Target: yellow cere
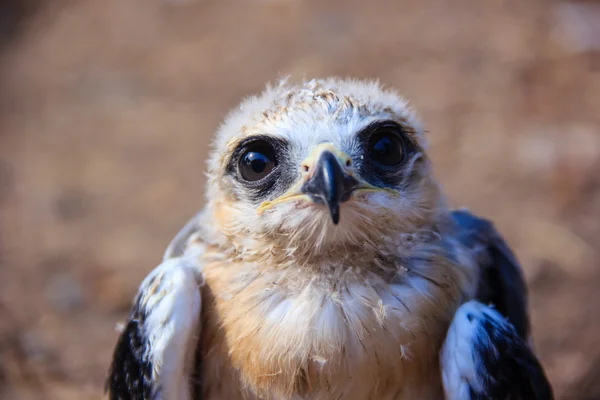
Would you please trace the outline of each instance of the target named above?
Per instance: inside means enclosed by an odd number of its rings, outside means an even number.
[[[321,155],[324,151],[328,151],[334,155],[343,168],[349,160],[351,163],[351,157],[344,152],[338,149],[331,143],[321,143],[315,147],[308,157],[302,162],[302,166],[308,166],[311,172],[313,169]]]

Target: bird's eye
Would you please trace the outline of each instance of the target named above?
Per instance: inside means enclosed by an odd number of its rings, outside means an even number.
[[[258,141],[250,144],[240,158],[239,163],[239,168],[240,174],[245,181],[257,181],[263,179],[275,169],[277,162],[275,155],[275,149],[268,143],[264,141]]]
[[[400,163],[404,157],[404,149],[402,140],[393,132],[383,132],[375,134],[371,139],[370,138],[368,151],[369,157],[374,161],[385,166],[394,166]]]

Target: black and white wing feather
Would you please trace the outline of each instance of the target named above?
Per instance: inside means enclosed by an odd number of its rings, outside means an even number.
[[[166,260],[148,275],[141,285],[126,325],[115,348],[106,387],[111,400],[181,399],[186,400],[193,398],[194,357],[200,331],[201,298],[200,293],[202,278],[196,259],[189,257],[179,257]]]
[[[470,400],[481,399],[504,400],[548,400],[553,398],[551,387],[538,360],[529,345],[530,326],[527,311],[527,291],[520,265],[511,250],[490,222],[479,218],[467,211],[453,211],[453,217],[459,229],[458,238],[476,257],[480,273],[476,300],[462,305],[456,313],[447,335],[440,357],[445,392],[447,400]]]
[[[547,400],[553,398],[552,391],[541,365],[526,342],[516,331],[512,324],[494,309],[476,301],[471,301],[461,306],[454,317],[441,353],[442,375],[447,400]]]

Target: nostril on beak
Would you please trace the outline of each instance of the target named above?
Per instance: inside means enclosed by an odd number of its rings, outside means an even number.
[[[350,199],[350,195],[357,186],[358,182],[353,176],[344,170],[344,165],[348,165],[348,158],[341,160],[329,151],[323,151],[313,169],[312,176],[305,175],[306,182],[302,185],[302,192],[310,196],[314,202],[320,204],[325,203],[329,209],[333,223],[338,225],[340,214],[340,204]],[[309,165],[303,163],[303,167]]]

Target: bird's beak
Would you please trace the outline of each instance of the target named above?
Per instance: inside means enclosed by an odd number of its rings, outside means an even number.
[[[324,204],[328,207],[333,223],[338,225],[340,217],[340,204],[350,199],[353,191],[370,192],[387,192],[391,195],[399,195],[395,189],[376,187],[364,180],[356,177],[352,165],[351,157],[338,149],[331,143],[323,143],[318,145],[302,163],[301,168],[302,178],[291,188],[287,192],[275,199],[262,202],[256,212],[261,214],[265,211],[279,204],[286,203],[291,201],[308,202],[320,204]]]
[[[308,195],[314,203],[324,204],[328,207],[333,223],[338,224],[340,216],[340,204],[348,200],[353,190],[357,189],[359,182],[348,171],[350,157],[334,148],[332,145],[328,144],[323,146],[319,146],[309,159],[304,161],[303,165],[310,173],[310,177],[304,182],[301,188],[302,193]]]

